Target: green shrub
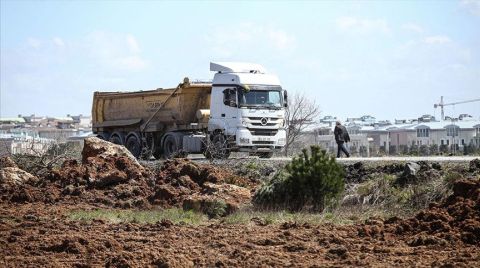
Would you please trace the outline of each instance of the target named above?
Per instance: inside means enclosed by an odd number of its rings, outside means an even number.
[[[216,199],[206,202],[205,201],[203,205],[202,212],[205,214],[210,218],[218,218],[226,215],[227,213],[227,206],[224,200]]]
[[[322,211],[327,206],[337,201],[344,189],[344,169],[336,162],[334,157],[330,156],[318,146],[310,146],[310,155],[305,148],[301,154],[296,157],[283,169],[276,173],[274,177],[263,185],[255,194],[253,198],[253,203],[257,206],[265,208],[285,208],[293,211],[306,210]]]

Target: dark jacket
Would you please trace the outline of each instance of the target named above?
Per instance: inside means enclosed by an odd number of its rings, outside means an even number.
[[[346,128],[342,125],[337,125],[334,130],[335,139],[337,143],[346,142],[350,142],[350,138]]]

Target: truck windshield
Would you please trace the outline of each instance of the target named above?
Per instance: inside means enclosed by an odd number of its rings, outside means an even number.
[[[243,89],[239,88],[238,91],[238,99],[239,107],[267,108],[279,108],[283,107],[282,102],[282,96],[280,87],[274,87],[276,88],[256,89],[252,89],[247,92]]]

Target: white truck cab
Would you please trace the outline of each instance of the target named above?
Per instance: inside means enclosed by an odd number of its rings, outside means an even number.
[[[284,147],[286,142],[285,111],[287,100],[286,91],[282,89],[278,77],[268,73],[261,65],[248,63],[226,62],[211,63],[210,70],[216,72],[212,84],[210,111],[210,118],[208,122],[208,129],[213,141],[218,143],[225,142],[228,146],[228,151],[241,151],[267,158],[272,156],[274,152]]]

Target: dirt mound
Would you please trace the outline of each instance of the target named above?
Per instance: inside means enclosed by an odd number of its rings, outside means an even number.
[[[210,216],[210,217],[225,216],[234,212],[239,209],[242,205],[251,202],[251,193],[248,189],[238,186],[230,184],[219,184],[207,183],[204,184],[200,193],[196,193],[186,198],[183,202],[183,208],[187,210],[193,209],[193,210],[202,212]]]
[[[140,165],[135,158],[122,147],[117,145],[94,138],[85,139],[82,162],[75,160],[66,160],[61,167],[50,171],[38,178],[16,167],[7,167],[0,169],[0,196],[4,201],[27,203],[31,202],[87,204],[112,207],[127,208],[148,208],[153,205],[167,207],[176,206],[181,207],[185,199],[198,200],[219,200],[227,204],[230,212],[236,210],[240,205],[250,201],[250,190],[232,184],[251,186],[251,181],[210,165],[200,165],[184,159],[167,160],[158,174]],[[1,162],[11,166],[11,162],[6,159]]]
[[[234,175],[234,174],[211,165],[205,164],[202,165],[194,163],[187,159],[175,159],[173,160],[167,160],[164,165],[156,176],[157,179],[154,194],[149,200],[154,204],[158,204],[164,206],[182,206],[186,208],[203,211],[204,206],[216,201],[221,200],[228,208],[227,213],[233,212],[243,204],[250,202],[251,198],[251,192],[242,185],[252,188],[253,183],[248,179]]]
[[[453,194],[440,204],[432,203],[429,208],[418,213],[412,218],[404,220],[395,217],[384,221],[369,221],[365,224],[359,227],[359,234],[363,236],[379,237],[383,237],[388,233],[400,236],[405,238],[410,246],[431,245],[462,244],[480,245],[480,180],[475,180],[458,180],[453,186]]]
[[[17,167],[17,166],[9,157],[4,157],[0,159],[0,200],[4,201],[25,202],[30,202],[36,200],[36,196],[40,193],[34,189],[31,185],[38,183],[38,178],[27,172]]]
[[[60,169],[52,171],[49,175],[49,179],[55,182],[59,182],[61,186],[73,185],[75,186],[86,185],[90,188],[102,189],[114,186],[121,183],[125,183],[132,180],[138,180],[150,176],[149,171],[140,166],[138,166],[129,158],[123,156],[121,157],[88,157],[83,163],[79,163],[75,160],[71,160],[65,161]]]
[[[216,183],[224,183],[233,184],[244,187],[251,188],[257,184],[243,177],[238,176],[224,168],[220,168],[209,164],[198,164],[186,159],[176,158],[178,159],[168,160],[165,162],[158,175],[159,179],[173,181],[183,176],[188,176],[193,181],[199,185],[203,185],[205,182]]]
[[[149,205],[146,200],[153,191],[154,182],[151,173],[139,164],[135,158],[128,153],[124,147],[103,141],[96,138],[86,138],[82,155],[84,160],[80,163],[76,160],[66,160],[60,168],[49,171],[35,183],[31,183],[24,191],[28,197],[33,193],[33,198],[25,199],[21,202],[47,202],[51,203],[62,202],[79,204],[84,203],[103,205],[123,208],[138,207],[148,207]],[[45,194],[37,194],[38,191]]]
[[[79,163],[74,160],[66,161],[59,170],[53,171],[45,178],[61,189],[61,195],[66,199],[76,202],[83,202],[124,208],[137,207],[149,207],[147,200],[152,193],[155,183],[149,170],[137,165],[137,163],[130,158],[123,156],[117,157],[105,156],[94,157],[92,156],[85,159],[83,163]]]
[[[84,145],[82,153],[82,162],[86,162],[89,157],[95,157],[93,158],[102,157],[125,157],[129,159],[135,165],[139,168],[143,168],[137,161],[135,157],[123,146],[111,143],[95,137],[89,137],[84,140]]]

